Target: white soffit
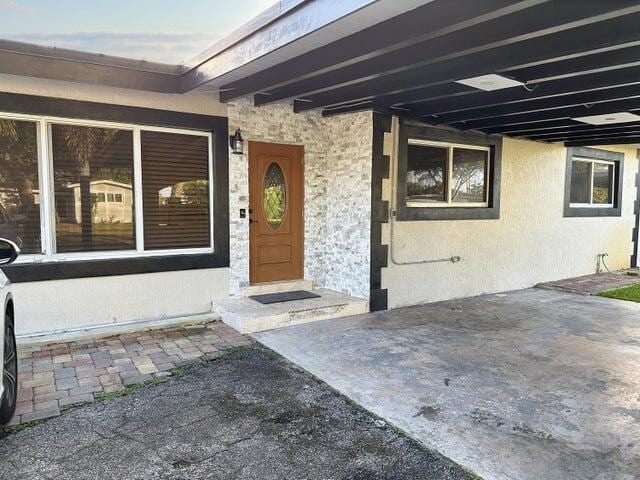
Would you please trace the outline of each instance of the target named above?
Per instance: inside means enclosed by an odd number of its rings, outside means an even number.
[[[473,77],[455,81],[457,83],[475,88],[486,91],[491,91],[525,85],[523,84],[525,83],[496,74],[489,74],[476,77]]]
[[[640,121],[640,116],[629,112],[618,112],[608,114],[596,115],[579,117],[571,118],[574,120],[593,125],[603,125],[624,123]]]

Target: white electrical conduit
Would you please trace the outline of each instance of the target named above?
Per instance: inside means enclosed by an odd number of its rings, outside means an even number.
[[[406,261],[398,261],[395,254],[395,231],[397,200],[397,174],[399,143],[399,118],[393,115],[391,126],[391,134],[393,139],[392,154],[390,157],[390,170],[391,190],[392,188],[390,203],[390,257],[393,264],[398,265],[411,265],[426,264],[448,262],[455,263],[462,260],[460,256],[453,256],[445,258],[424,260]]]

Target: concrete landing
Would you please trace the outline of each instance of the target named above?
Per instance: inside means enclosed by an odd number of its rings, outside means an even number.
[[[321,297],[315,298],[264,305],[249,298],[232,298],[219,301],[214,304],[214,310],[221,318],[223,322],[242,333],[250,333],[263,331],[321,320],[343,317],[365,313],[369,311],[368,301],[327,289],[315,289],[311,291]]]

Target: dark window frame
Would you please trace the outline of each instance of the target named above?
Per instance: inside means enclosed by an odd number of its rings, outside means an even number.
[[[622,199],[624,168],[624,154],[620,152],[615,152],[588,147],[568,147],[566,159],[564,206],[563,217],[599,217],[622,216]],[[571,181],[574,156],[590,160],[602,160],[614,163],[614,180],[613,207],[581,207],[571,206]]]
[[[499,219],[500,207],[500,198],[502,147],[502,138],[500,137],[470,132],[451,130],[405,121],[400,123],[399,137],[397,179],[397,209],[396,218],[400,221],[449,220]],[[441,206],[407,207],[407,159],[409,139],[484,147],[489,147],[489,174],[487,183],[488,193],[487,207],[474,206],[470,207],[458,206]]]
[[[71,260],[62,262],[15,264],[3,268],[3,272],[15,283],[37,281],[162,272],[211,268],[227,268],[229,263],[228,130],[228,119],[224,117],[118,105],[0,92],[0,104],[3,112],[67,118],[82,120],[105,121],[211,132],[212,144],[214,193],[213,204],[214,251],[210,253],[194,254],[175,254],[144,257],[116,258],[89,260]]]

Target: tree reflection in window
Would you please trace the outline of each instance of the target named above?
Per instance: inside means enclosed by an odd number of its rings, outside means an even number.
[[[0,119],[0,237],[9,239],[17,243],[23,253],[34,254],[41,253],[40,226],[40,196],[38,176],[37,132],[36,122]]]
[[[452,162],[452,175],[451,196],[452,202],[459,202],[480,203],[485,202],[487,153],[486,151],[472,149],[454,148]]]
[[[418,145],[409,145],[408,150],[407,179],[407,201],[430,202],[442,202],[446,201],[445,181],[446,181],[447,162],[448,152],[447,148]]]

